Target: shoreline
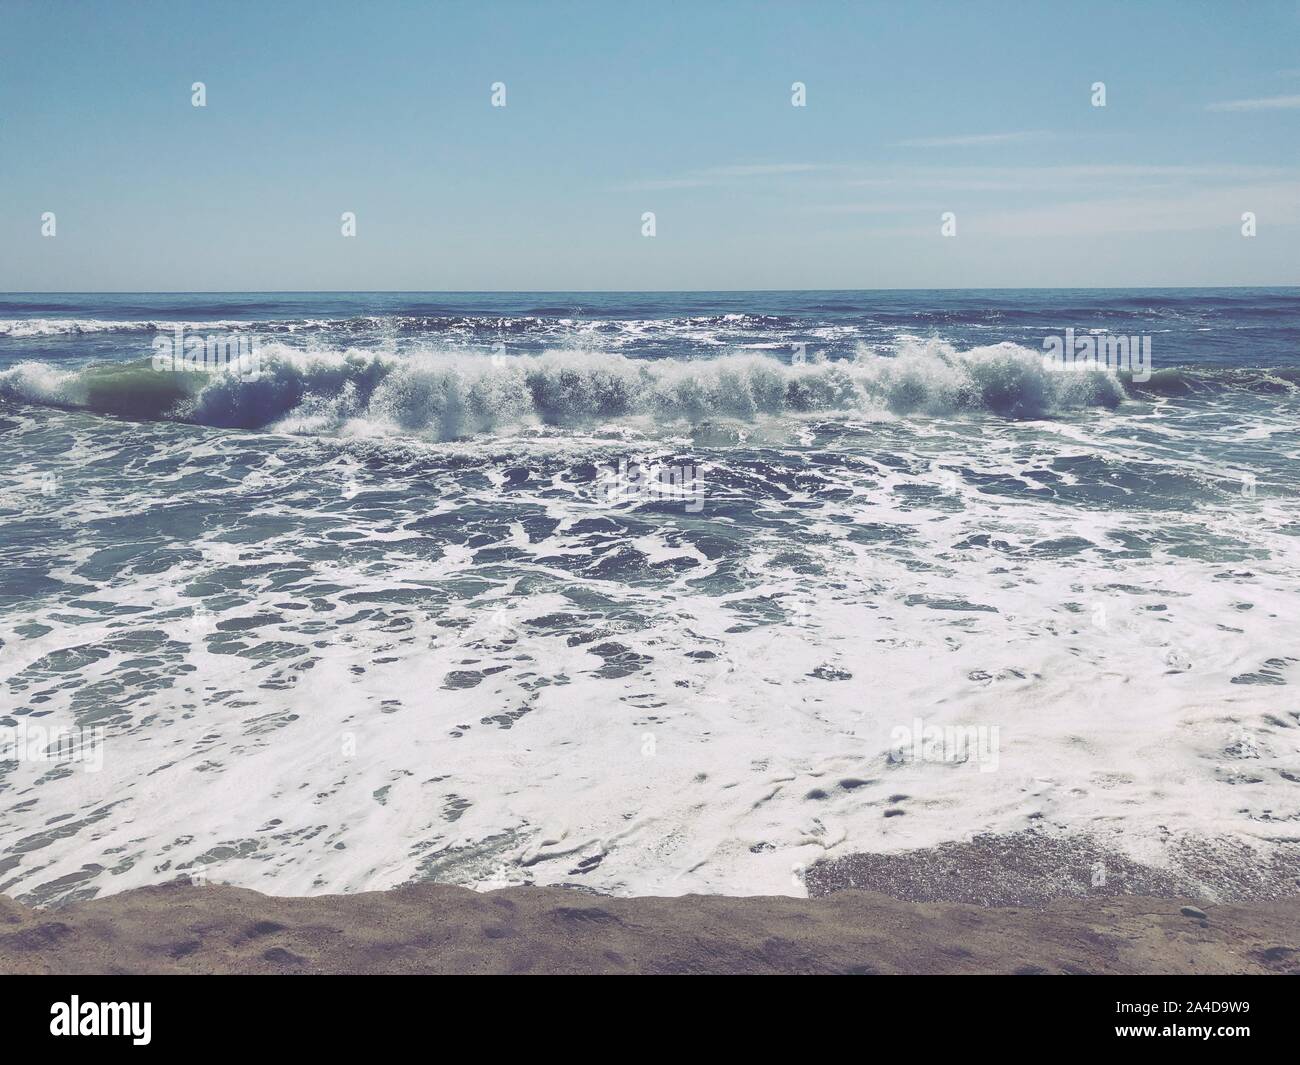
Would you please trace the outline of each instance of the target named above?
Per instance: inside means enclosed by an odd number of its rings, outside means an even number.
[[[564,887],[511,887],[488,892],[430,882],[350,895],[272,896],[227,885],[198,886],[179,881],[47,909],[30,908],[0,895],[0,974],[118,975],[149,974],[545,973],[550,974],[1300,974],[1300,898],[1215,905],[1186,898],[1127,895],[1090,899],[1060,898],[1037,907],[906,901],[871,891],[841,890],[816,898],[707,896],[617,898]]]
[[[1240,839],[1198,837],[1165,852],[1171,863],[1156,868],[1121,854],[1095,836],[1062,837],[1031,829],[896,853],[855,853],[813,864],[803,876],[809,897],[754,895],[612,896],[579,884],[514,885],[489,891],[430,881],[350,894],[274,895],[229,884],[178,879],[103,896],[30,904],[0,895],[0,974],[556,973],[627,974],[711,973],[1008,974],[1300,974],[1300,856],[1277,852],[1268,860]]]

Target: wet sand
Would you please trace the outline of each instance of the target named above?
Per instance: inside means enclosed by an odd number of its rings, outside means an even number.
[[[311,897],[274,897],[230,886],[177,884],[144,888],[53,909],[34,909],[0,897],[0,973],[120,974],[255,973],[763,973],[952,974],[1300,973],[1300,899],[1213,905],[1182,898],[1125,897],[1056,900],[1033,908],[899,900],[874,892],[843,890],[821,898],[687,896],[674,898],[611,898],[567,888],[518,887],[483,893],[453,886],[420,883],[383,892]]]

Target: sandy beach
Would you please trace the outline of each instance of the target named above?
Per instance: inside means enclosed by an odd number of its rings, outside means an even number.
[[[300,898],[274,897],[235,887],[175,883],[41,911],[0,897],[0,974],[538,973],[567,974],[1300,974],[1300,899],[1211,906],[1177,898],[1127,897],[1059,900],[1037,908],[900,901],[878,893],[848,890],[822,898],[686,896],[675,898],[609,898],[567,888],[512,888],[482,893],[447,885],[424,884],[380,892]]]

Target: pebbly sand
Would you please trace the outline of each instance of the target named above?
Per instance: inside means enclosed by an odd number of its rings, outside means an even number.
[[[1157,898],[1189,897],[1206,902],[1248,902],[1293,899],[1300,903],[1300,855],[1291,850],[1265,851],[1232,837],[1192,837],[1169,841],[1162,850],[1163,865],[1141,862],[1109,845],[1106,838],[1079,834],[1066,836],[1034,829],[1004,834],[980,833],[968,840],[947,842],[934,847],[891,853],[854,853],[816,863],[806,871],[803,881],[812,898],[847,889],[876,891],[897,899],[924,902],[959,902],[995,907],[1040,907],[1060,898],[1091,899],[1133,895]]]

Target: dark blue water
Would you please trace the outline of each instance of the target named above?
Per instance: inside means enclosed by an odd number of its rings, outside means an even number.
[[[861,344],[888,353],[902,337],[939,338],[962,348],[1008,341],[1040,351],[1043,337],[1066,330],[1150,336],[1157,367],[1289,367],[1300,364],[1300,288],[1179,289],[947,290],[762,292],[348,293],[0,294],[0,367],[24,360],[67,362],[128,359],[146,354],[155,331],[177,323],[234,328],[303,345],[410,348],[425,345],[480,349],[504,342],[512,352],[531,353],[575,344],[639,358],[698,358],[730,350],[762,350],[787,359],[794,344],[833,359],[850,356]]]

